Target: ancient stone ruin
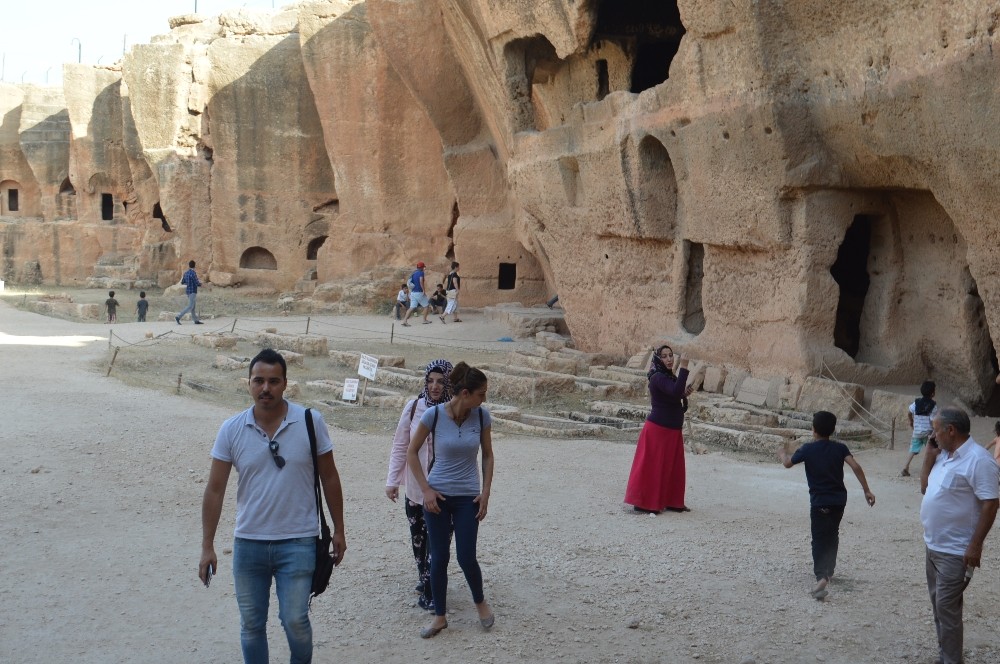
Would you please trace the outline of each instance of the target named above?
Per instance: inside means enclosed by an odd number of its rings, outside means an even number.
[[[914,383],[931,376],[974,407],[986,409],[993,394],[996,356],[990,330],[1000,324],[996,222],[998,65],[993,53],[1000,12],[986,0],[959,3],[878,1],[576,0],[489,2],[482,0],[337,0],[304,3],[270,14],[241,11],[174,18],[169,33],[134,48],[113,67],[65,65],[62,89],[0,84],[0,277],[12,283],[170,285],[193,258],[214,286],[242,284],[339,297],[327,286],[364,272],[391,298],[401,274],[420,259],[439,277],[454,257],[462,263],[465,305],[538,304],[558,292],[569,330],[580,350],[629,354],[665,338],[697,357],[765,380],[826,375],[865,384]]]

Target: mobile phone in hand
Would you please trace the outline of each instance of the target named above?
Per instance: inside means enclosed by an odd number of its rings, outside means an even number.
[[[209,564],[206,569],[206,572],[204,584],[207,589],[210,586],[211,580],[214,573],[213,565]]]

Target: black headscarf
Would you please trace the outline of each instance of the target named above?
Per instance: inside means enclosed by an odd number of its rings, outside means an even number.
[[[450,376],[453,366],[450,362],[444,359],[437,359],[429,363],[425,370],[425,385],[417,399],[424,398],[427,408],[449,401],[452,397],[452,386],[450,382]],[[444,377],[444,389],[440,398],[436,400],[432,400],[427,390],[427,384],[432,372],[442,373]]]
[[[667,345],[662,345],[654,351],[654,353],[652,357],[651,366],[647,373],[647,380],[651,379],[655,373],[662,373],[671,378],[677,378],[671,369],[667,368],[660,356],[660,354],[664,348],[671,348]]]

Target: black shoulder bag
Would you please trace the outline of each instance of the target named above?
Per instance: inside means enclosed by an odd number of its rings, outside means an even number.
[[[335,565],[334,556],[330,553],[332,545],[332,536],[325,517],[325,511],[322,506],[322,492],[319,478],[317,452],[317,445],[314,425],[310,409],[306,409],[305,413],[314,470],[314,486],[316,506],[321,526],[321,533],[316,539],[316,562],[311,589],[310,600],[321,594],[327,589]]]

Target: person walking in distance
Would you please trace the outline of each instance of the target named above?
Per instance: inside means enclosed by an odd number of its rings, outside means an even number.
[[[252,358],[249,369],[249,389],[254,405],[223,422],[211,451],[211,468],[202,504],[202,551],[197,575],[207,587],[218,566],[214,542],[232,467],[238,472],[236,521],[232,560],[235,594],[240,613],[241,647],[245,664],[264,664],[268,663],[267,617],[272,578],[275,583],[280,618],[289,644],[291,664],[312,663],[313,633],[308,611],[320,529],[314,486],[313,460],[306,418],[311,415],[315,429],[317,459],[316,468],[333,526],[332,554],[336,565],[342,562],[346,549],[341,482],[332,451],[334,447],[322,415],[282,398],[287,384],[285,359],[275,351],[267,348]]]
[[[971,422],[964,410],[946,406],[932,420],[933,438],[924,459],[926,486],[920,510],[920,516],[924,531],[926,580],[933,612],[938,644],[938,663],[943,664],[960,664],[963,660],[963,595],[972,578],[974,569],[980,566],[984,542],[994,522],[1000,502],[1000,471],[992,456],[970,436]]]
[[[188,306],[175,316],[175,320],[180,326],[182,317],[189,312],[195,324],[202,324],[196,313],[196,301],[198,288],[202,285],[195,270],[196,262],[192,259],[188,264],[189,268],[182,277],[181,284],[185,286],[188,299]]]
[[[420,261],[416,265],[416,269],[411,275],[408,285],[410,292],[410,306],[402,322],[402,326],[409,326],[408,320],[413,313],[420,307],[424,307],[423,320],[423,324],[430,324],[428,318],[430,311],[429,300],[426,289],[424,270],[426,266],[424,262]]]
[[[926,444],[931,433],[931,420],[937,413],[937,406],[934,398],[936,391],[936,384],[932,381],[926,381],[920,386],[921,397],[917,398],[909,407],[908,412],[909,423],[913,431],[909,453],[907,460],[900,474],[904,477],[910,476],[909,467],[914,457],[920,453]]]
[[[451,270],[446,277],[445,291],[447,299],[447,305],[443,315],[453,315],[453,322],[463,322],[458,316],[458,310],[461,287],[461,278],[458,272],[460,267],[459,262],[452,261],[451,266]]]

